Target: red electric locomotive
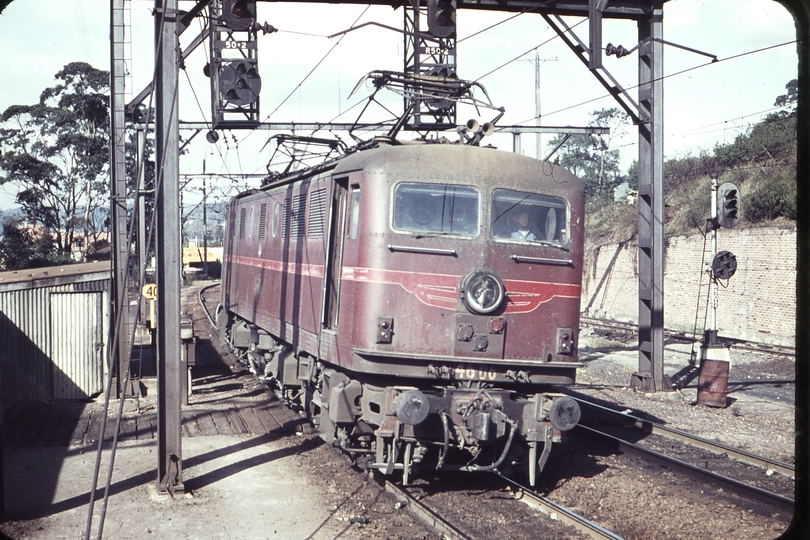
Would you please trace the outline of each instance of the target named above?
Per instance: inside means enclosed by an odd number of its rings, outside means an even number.
[[[442,469],[483,470],[523,467],[532,484],[547,460],[552,444],[579,421],[579,408],[573,399],[550,391],[550,386],[575,382],[582,268],[584,194],[581,180],[556,165],[497,150],[466,145],[388,142],[306,170],[278,177],[260,189],[240,194],[229,203],[219,319],[220,330],[256,374],[275,384],[304,410],[325,440],[351,453],[362,467],[402,472],[406,484],[416,464]]]

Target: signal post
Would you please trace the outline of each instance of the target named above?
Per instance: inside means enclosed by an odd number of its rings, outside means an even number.
[[[728,251],[717,251],[717,228],[733,228],[739,221],[739,188],[734,184],[727,182],[718,187],[717,174],[711,174],[711,218],[710,222],[712,259],[709,282],[709,325],[705,331],[700,351],[700,364],[698,382],[697,403],[714,407],[726,407],[728,377],[730,365],[730,348],[717,340],[717,331],[718,279],[728,280],[736,273],[737,264],[735,255]]]

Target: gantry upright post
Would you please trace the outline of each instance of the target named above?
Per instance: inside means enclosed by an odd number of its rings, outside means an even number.
[[[156,45],[159,49],[156,88],[156,158],[157,172],[156,195],[157,229],[156,242],[157,274],[157,320],[158,408],[157,420],[158,434],[158,469],[157,486],[160,491],[182,491],[181,412],[183,380],[180,334],[181,241],[180,230],[178,86],[178,68],[179,48],[177,22],[179,17],[178,0],[155,0]]]
[[[118,336],[116,350],[111,351],[110,369],[117,365],[117,383],[116,394],[123,398],[127,392],[124,383],[126,376],[125,372],[130,346],[129,312],[127,295],[128,257],[129,244],[127,240],[127,192],[125,154],[125,128],[124,47],[125,43],[124,0],[114,0],[111,4],[111,103],[110,126],[111,215],[113,266],[113,291],[114,307],[112,311],[113,321],[118,321],[118,326],[112,325]]]
[[[638,222],[639,356],[639,372],[632,374],[632,386],[650,392],[664,390],[663,348],[664,297],[663,206],[663,62],[663,11],[660,6],[652,10],[650,14],[638,18],[639,54],[639,106],[642,113],[650,121],[639,125],[638,194]]]

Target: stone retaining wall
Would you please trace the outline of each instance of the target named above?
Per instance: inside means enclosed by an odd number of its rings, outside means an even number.
[[[796,230],[788,228],[762,228],[744,229],[718,230],[718,250],[729,250],[737,256],[737,273],[727,282],[721,282],[718,295],[717,326],[721,336],[793,346],[796,324],[795,316],[796,294]],[[638,272],[636,244],[586,246],[583,280],[582,310],[591,315],[636,323],[638,312]],[[705,271],[710,263],[710,240],[697,233],[691,236],[672,237],[667,240],[665,248],[665,327],[690,331],[694,328],[697,312],[697,332],[702,333],[707,314],[708,275]]]

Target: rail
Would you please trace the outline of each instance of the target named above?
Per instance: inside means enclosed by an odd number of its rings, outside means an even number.
[[[404,505],[409,513],[415,518],[419,520],[429,527],[448,540],[472,540],[472,538],[461,531],[445,519],[412,496],[401,486],[395,484],[385,479],[381,473],[374,471],[374,478],[377,483],[383,486],[385,490],[397,499],[400,503]]]
[[[548,514],[555,514],[558,521],[572,527],[591,538],[603,540],[622,540],[622,538],[593,522],[542,496],[530,489],[502,475],[495,473],[512,488],[518,498],[531,507]]]
[[[795,356],[795,348],[789,346],[744,340],[722,336],[719,336],[719,340],[723,342],[729,343],[738,348],[753,351],[762,352],[787,356]],[[580,321],[582,326],[600,327],[610,329],[610,330],[630,335],[637,336],[638,332],[638,324],[581,316]],[[702,336],[688,332],[664,329],[665,338],[677,340],[687,343],[693,343],[702,339]]]
[[[793,466],[767,457],[758,455],[679,430],[604,407],[580,398],[575,398],[585,413],[588,409],[619,418],[626,425],[637,428],[645,433],[651,433],[671,439],[721,455],[725,454],[732,460],[777,472],[793,479],[796,471]],[[590,425],[583,420],[576,428],[598,437],[608,439],[620,445],[623,449],[664,463],[679,468],[694,477],[701,477],[715,483],[722,484],[724,488],[746,497],[752,498],[790,512],[794,510],[794,501],[789,498],[691,464],[681,460],[644,447]]]

